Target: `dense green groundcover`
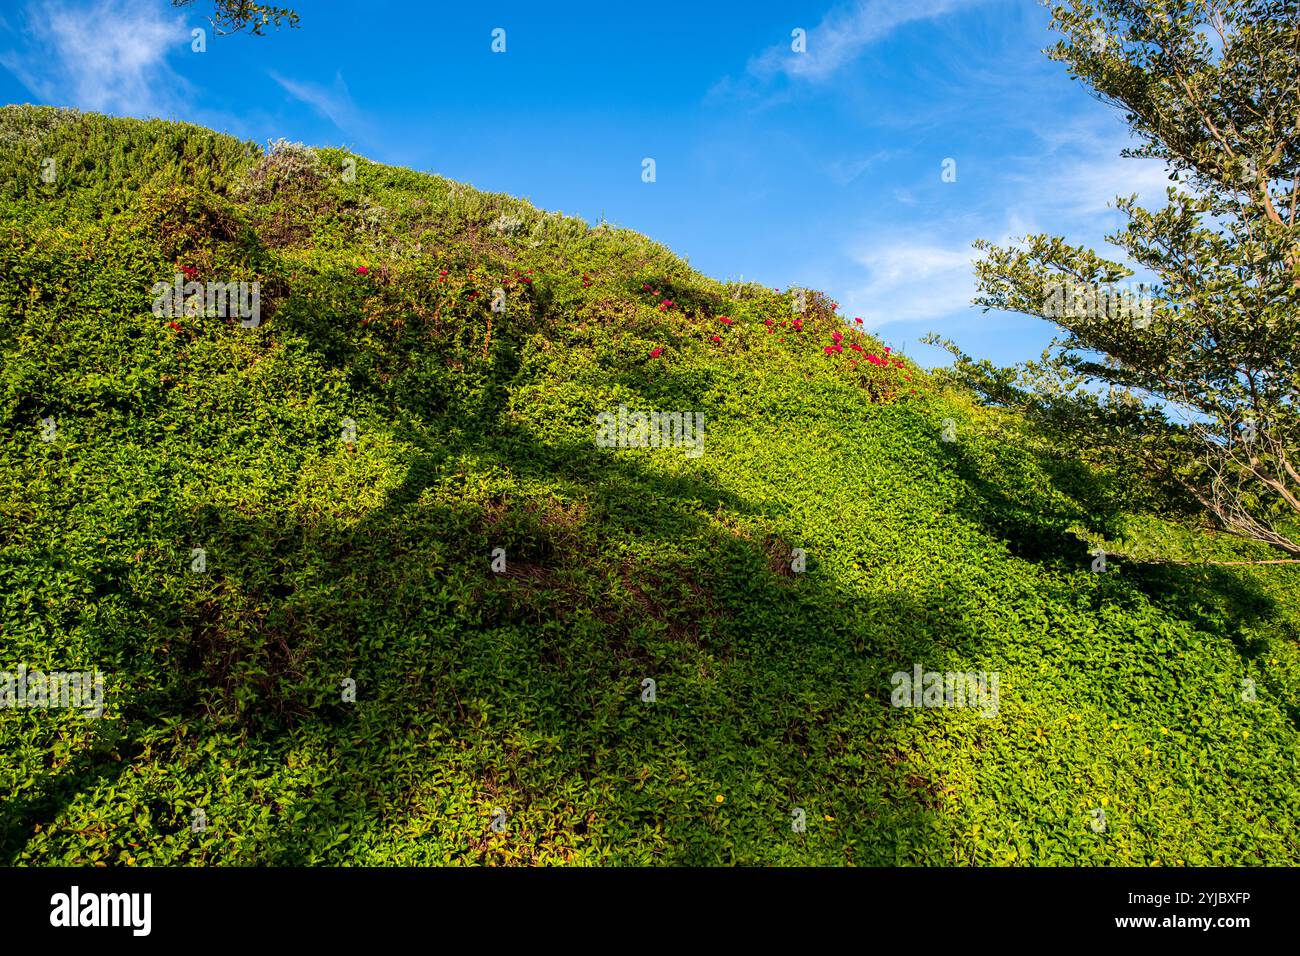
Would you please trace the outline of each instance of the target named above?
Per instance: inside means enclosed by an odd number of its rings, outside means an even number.
[[[527,203],[331,150],[261,149],[200,128],[28,107],[0,109],[0,669],[102,670],[108,686],[103,720],[60,709],[0,709],[0,861],[29,864],[1295,864],[1300,862],[1300,573],[1295,567],[1174,564],[1273,556],[1219,535],[1136,479],[1040,450],[1017,422],[974,404],[847,324],[824,298],[714,281],[634,232],[537,211]],[[198,281],[259,281],[261,325],[215,316],[156,317],[150,287],[188,269]],[[618,408],[704,413],[705,450],[597,448],[595,416]],[[892,673],[923,669],[999,674],[999,710],[891,707]],[[489,310],[494,288],[506,290],[505,314]],[[1095,547],[1110,551],[1104,574],[1092,570]],[[206,551],[206,572],[190,570],[193,548]],[[492,549],[505,549],[506,572],[493,573]]]

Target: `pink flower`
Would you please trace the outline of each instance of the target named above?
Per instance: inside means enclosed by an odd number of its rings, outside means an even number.
[[[650,352],[649,355],[650,358],[658,358],[663,352],[663,347],[657,347]]]
[[[884,349],[884,353],[888,353],[892,351],[891,347],[885,346]]]
[[[364,276],[369,274],[368,268],[364,266],[356,268],[356,274]]]
[[[824,353],[828,355],[842,353],[843,347],[839,345],[824,346]]]
[[[719,320],[723,323],[727,325],[733,324],[733,320],[727,316],[724,315],[719,317]]]
[[[843,339],[843,333],[837,331],[832,334],[833,341],[837,344],[841,343]]]
[[[863,347],[859,344],[853,343],[849,346],[860,353],[864,351]]]
[[[863,320],[859,317],[855,317],[855,323],[859,324],[863,324]]]

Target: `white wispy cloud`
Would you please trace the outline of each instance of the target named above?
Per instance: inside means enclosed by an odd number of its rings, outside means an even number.
[[[867,155],[841,159],[833,159],[824,161],[819,164],[829,178],[837,185],[841,187],[849,186],[861,176],[882,162],[898,158],[903,152],[898,149],[881,149]]]
[[[932,241],[910,241],[895,235],[890,241],[873,241],[852,252],[851,256],[866,273],[866,282],[849,290],[844,304],[847,315],[862,317],[867,328],[876,328],[885,323],[914,322],[942,317],[966,308],[974,290],[971,266],[972,252],[968,244],[942,244]]]
[[[122,115],[155,116],[170,112],[180,98],[185,83],[165,62],[169,53],[189,50],[189,32],[181,15],[168,16],[151,4],[130,3],[123,0],[101,0],[81,5],[53,1],[29,4],[16,31],[20,44],[0,54],[0,63],[39,99],[48,103]]]
[[[1123,251],[1106,244],[1103,237],[1122,224],[1122,216],[1114,208],[1114,198],[1135,193],[1146,208],[1159,208],[1164,204],[1168,170],[1161,161],[1120,157],[1120,150],[1132,142],[1112,127],[1080,124],[1054,130],[1043,138],[1041,151],[1009,161],[1011,168],[996,186],[990,184],[980,208],[958,216],[939,216],[926,220],[917,219],[908,227],[887,223],[851,243],[844,253],[859,277],[844,283],[843,300],[849,315],[861,315],[868,327],[926,322],[927,328],[942,332],[950,325],[965,325],[974,309],[969,304],[975,293],[972,241],[982,236],[1004,246],[1035,231],[1064,236],[1068,242],[1091,247],[1104,256],[1123,261]]]
[[[307,105],[341,131],[362,141],[372,140],[370,126],[363,112],[353,100],[341,73],[337,73],[330,86],[285,77],[274,71],[270,71],[271,78],[293,98]]]
[[[1093,232],[1098,240],[1102,229],[1119,220],[1112,208],[1117,197],[1136,193],[1146,206],[1155,209],[1165,205],[1165,189],[1170,185],[1168,168],[1161,160],[1127,158],[1120,155],[1124,148],[1135,145],[1135,141],[1113,124],[1077,121],[1038,133],[1043,149],[1033,156],[1013,160],[1002,189],[1010,217],[1015,217],[1029,227],[1024,231],[1036,231],[1040,222],[1044,231],[1059,232],[1066,228]]]
[[[816,83],[827,80],[855,61],[863,52],[908,23],[939,18],[984,3],[988,0],[855,0],[855,2],[832,9],[813,28],[798,27],[806,32],[803,52],[794,52],[792,37],[763,51],[749,60],[741,78],[723,77],[710,91],[709,98],[744,97],[754,95],[778,79]],[[770,94],[782,99],[783,94]]]

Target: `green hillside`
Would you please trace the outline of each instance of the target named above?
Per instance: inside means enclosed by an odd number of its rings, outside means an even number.
[[[0,670],[102,671],[106,683],[102,720],[68,709],[0,708],[0,862],[27,864],[1300,864],[1300,573],[1294,565],[1200,565],[1276,556],[1223,536],[1133,477],[1052,454],[1012,419],[982,408],[845,321],[822,295],[711,280],[647,237],[335,150],[281,145],[270,152],[197,127],[27,107],[0,108]],[[597,417],[620,408],[704,415],[702,454],[687,447],[599,448]],[[997,714],[975,707],[892,707],[893,673],[922,670],[998,675]],[[155,315],[155,283],[259,282],[260,324],[227,315]]]

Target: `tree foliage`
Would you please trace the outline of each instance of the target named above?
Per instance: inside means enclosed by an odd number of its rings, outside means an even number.
[[[277,29],[283,25],[296,29],[299,23],[299,16],[294,10],[246,0],[213,0],[213,13],[210,19],[216,32],[220,35],[227,35],[241,32],[247,29],[252,35],[262,36],[267,27],[271,26]],[[175,7],[192,6],[197,0],[171,0]]]
[[[1024,410],[1055,433],[1101,453],[1123,457],[1185,489],[1231,530],[1300,555],[1294,525],[1300,513],[1300,419],[1296,404],[1300,342],[1300,230],[1296,220],[1300,175],[1300,5],[1294,0],[1073,0],[1051,10],[1053,26],[1063,37],[1048,53],[1104,102],[1121,111],[1140,144],[1123,155],[1162,160],[1171,172],[1166,205],[1154,211],[1140,206],[1135,195],[1116,200],[1127,225],[1106,240],[1123,250],[1126,262],[1112,261],[1058,237],[1034,234],[1006,248],[979,241],[977,305],[1044,317],[1064,331],[1038,362],[1002,370],[958,354],[957,373],[986,397]],[[1127,283],[1140,272],[1155,277],[1151,284]]]

